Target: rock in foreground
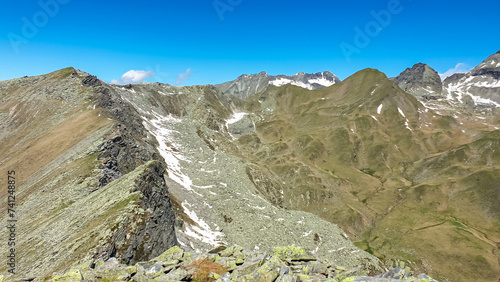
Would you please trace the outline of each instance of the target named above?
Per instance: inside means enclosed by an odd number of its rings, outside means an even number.
[[[291,247],[275,248],[273,252],[268,253],[258,252],[249,252],[238,246],[232,246],[226,249],[219,248],[208,253],[194,253],[184,251],[178,247],[173,247],[158,257],[146,262],[141,262],[131,266],[120,264],[114,257],[105,262],[99,261],[95,263],[89,262],[83,263],[62,274],[54,274],[49,279],[60,282],[67,281],[208,281],[360,281],[437,281],[422,273],[416,277],[410,276],[403,268],[395,268],[385,273],[373,277],[367,276],[362,266],[352,269],[348,269],[325,261],[298,247]]]

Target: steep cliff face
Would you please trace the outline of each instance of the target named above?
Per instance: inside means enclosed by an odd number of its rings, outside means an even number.
[[[114,256],[128,263],[151,258],[177,243],[174,231],[174,215],[163,176],[166,165],[156,151],[157,143],[144,128],[138,115],[115,94],[113,90],[96,78],[73,68],[69,68],[46,75],[0,82],[0,107],[3,129],[0,137],[2,141],[0,171],[5,176],[7,170],[15,170],[18,177],[16,216],[19,223],[19,231],[16,240],[17,252],[23,258],[19,260],[17,271],[27,276],[42,276],[63,269],[89,255],[105,259]],[[5,206],[1,206],[2,212],[6,213]],[[7,265],[2,262],[2,272]],[[7,218],[1,218],[4,225]]]
[[[95,93],[94,99],[97,107],[103,107],[118,123],[116,127],[116,137],[104,142],[97,150],[100,154],[98,159],[102,161],[102,173],[98,183],[103,186],[112,181],[135,170],[138,166],[152,160],[159,160],[149,165],[147,172],[136,178],[132,192],[139,192],[141,196],[140,207],[147,213],[139,216],[128,217],[118,228],[107,245],[100,248],[96,256],[100,258],[106,258],[107,256],[120,257],[124,263],[133,263],[152,258],[173,245],[177,244],[174,228],[175,218],[165,182],[163,178],[166,166],[156,150],[157,143],[149,136],[142,123],[141,117],[130,104],[124,102],[116,92],[108,86],[101,86],[102,84],[94,83]],[[92,77],[85,77],[83,83],[90,81]],[[143,223],[138,225],[137,221]]]

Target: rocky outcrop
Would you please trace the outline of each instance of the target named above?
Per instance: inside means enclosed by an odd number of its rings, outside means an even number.
[[[131,105],[124,102],[109,86],[101,86],[96,88],[96,94],[94,98],[98,107],[104,108],[107,115],[118,121],[114,129],[114,136],[103,143],[99,147],[94,153],[99,153],[98,159],[102,161],[99,186],[102,187],[134,170],[139,166],[151,160],[157,160],[149,166],[147,172],[135,180],[135,185],[131,192],[139,192],[141,196],[140,206],[145,212],[141,215],[135,215],[127,218],[114,233],[109,243],[99,248],[95,256],[106,259],[112,256],[117,256],[121,258],[123,263],[127,264],[149,259],[170,247],[177,244],[174,228],[175,216],[163,176],[165,172],[166,166],[163,159],[159,158],[156,148],[158,144],[149,136],[141,121],[141,117]]]
[[[82,80],[82,85],[85,86],[100,86],[102,85],[101,81],[95,76],[89,75]],[[77,74],[76,71],[75,74]]]
[[[150,261],[137,263],[133,266],[120,265],[114,257],[106,261],[85,262],[64,273],[51,275],[51,281],[76,281],[80,280],[91,281],[99,280],[106,281],[245,281],[365,281],[383,281],[387,282],[408,281],[419,281],[438,282],[427,275],[421,274],[415,277],[411,275],[411,270],[398,267],[384,273],[373,276],[367,276],[366,270],[361,267],[351,269],[336,265],[324,260],[320,259],[298,247],[277,247],[270,253],[258,252],[249,252],[238,246],[234,245],[228,248],[222,246],[208,253],[195,253],[187,252],[177,247],[172,248]]]
[[[118,178],[132,171],[138,166],[150,160],[159,160],[156,148],[157,144],[152,141],[148,141],[147,131],[144,130],[140,116],[132,106],[122,100],[113,90],[107,86],[100,86],[95,88],[95,93],[92,99],[95,100],[96,107],[105,109],[105,113],[111,118],[118,121],[114,128],[114,135],[104,142],[99,147],[94,153],[100,152],[99,159],[103,161],[101,166],[102,172],[98,183],[101,187]]]
[[[426,96],[429,100],[441,95],[442,85],[441,79],[438,73],[433,69],[427,65],[422,63],[417,63],[412,68],[408,68],[395,78],[394,81],[401,88],[405,91],[410,93],[418,97],[422,97]]]
[[[124,264],[131,264],[157,256],[164,250],[169,248],[177,243],[175,233],[173,228],[175,221],[175,217],[170,199],[168,195],[163,176],[165,169],[164,164],[156,161],[148,165],[146,172],[141,175],[135,180],[135,184],[131,192],[140,192],[140,207],[144,212],[127,217],[119,226],[111,238],[110,242],[101,247],[93,257],[103,259],[107,259],[113,256],[119,256]]]

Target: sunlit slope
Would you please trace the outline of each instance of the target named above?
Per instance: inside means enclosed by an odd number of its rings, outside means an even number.
[[[23,78],[0,82],[0,119],[2,124],[0,154],[0,175],[6,176],[8,171],[15,171],[16,183],[16,204],[14,208],[17,221],[16,237],[17,277],[42,277],[55,271],[64,270],[87,256],[103,257],[116,256],[125,262],[146,259],[171,246],[175,240],[173,224],[156,229],[171,229],[171,233],[166,232],[163,236],[172,236],[168,243],[156,236],[151,218],[162,224],[169,223],[155,211],[145,211],[146,206],[154,207],[156,193],[166,196],[166,188],[162,176],[165,165],[148,157],[142,160],[130,152],[123,158],[124,153],[133,147],[134,139],[124,142],[121,137],[138,135],[131,123],[120,117],[120,107],[107,87],[94,78],[94,87],[83,83],[90,75],[72,68],[68,68],[45,75]],[[7,205],[1,205],[2,225],[7,226]],[[7,274],[6,256],[2,256],[0,271]],[[146,230],[155,244],[142,239]],[[0,196],[7,199],[7,189],[1,189]],[[2,237],[7,238],[7,229],[3,228],[0,232]],[[146,145],[135,144],[136,150],[143,150]],[[126,228],[128,237],[120,237]],[[162,202],[165,209],[170,202]],[[168,208],[161,212],[168,216]],[[127,113],[129,120],[134,114]],[[100,103],[106,99],[109,104]],[[122,131],[128,127],[128,133]],[[148,154],[146,149],[141,154]],[[114,177],[109,176],[111,170]]]
[[[357,238],[362,246],[384,259],[405,259],[407,253],[413,254],[410,260],[442,277],[454,277],[447,265],[434,262],[431,269],[421,259],[432,255],[434,250],[427,245],[434,237],[419,241],[401,234],[416,228],[415,222],[426,221],[425,213],[408,211],[403,204],[425,209],[426,204],[417,198],[411,197],[414,190],[427,191],[422,186],[417,167],[427,158],[460,148],[480,137],[480,132],[475,128],[484,128],[479,122],[467,121],[465,131],[463,122],[456,117],[439,114],[423,105],[413,96],[403,91],[383,74],[374,69],[367,69],[357,73],[340,83],[327,88],[309,91],[292,86],[272,88],[246,100],[246,110],[254,112],[260,119],[256,126],[256,132],[240,137],[238,142],[244,155],[264,171],[272,181],[261,189],[276,203],[289,208],[309,211],[338,224]],[[481,188],[479,183],[466,182],[479,198],[491,198],[498,190]],[[484,260],[478,259],[490,271],[482,274],[487,281],[498,272],[498,263],[493,265],[495,255]],[[430,176],[437,184],[445,186],[450,183],[445,170],[430,170],[436,174]],[[478,207],[485,204],[465,197],[461,200],[455,198],[448,200],[462,207],[465,201],[470,207]],[[371,245],[375,231],[384,233],[383,243]],[[449,212],[445,217],[458,217],[469,212],[459,209]],[[449,243],[454,239],[451,233],[445,233],[442,239]],[[453,262],[466,264],[467,257],[457,257]],[[488,152],[478,151],[476,157],[482,159]],[[491,220],[483,213],[479,218],[485,222]],[[499,183],[497,177],[489,177],[490,183]],[[442,252],[452,254],[452,249],[443,248]],[[489,170],[498,169],[491,161]],[[495,151],[499,146],[493,145],[487,148]],[[490,139],[496,140],[497,136],[492,133]],[[482,168],[485,163],[478,163],[477,168]],[[392,248],[395,242],[400,242],[397,247]],[[436,198],[437,203],[445,199]],[[470,255],[475,254],[471,248]]]

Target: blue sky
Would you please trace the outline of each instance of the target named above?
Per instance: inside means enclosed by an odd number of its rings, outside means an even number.
[[[394,0],[372,1],[339,1],[325,0],[293,1],[229,0],[139,1],[113,0],[107,1],[55,0],[19,1],[3,1],[0,13],[0,80],[30,75],[42,74],[70,66],[89,72],[108,82],[114,79],[122,83],[144,81],[184,85],[214,84],[232,80],[242,74],[250,74],[265,71],[271,74],[293,74],[300,71],[311,72],[330,70],[342,79],[364,68],[377,68],[392,77],[416,63],[425,62],[442,74],[458,65],[463,70],[469,69],[500,49],[500,36],[498,36],[500,0],[454,1]]]

